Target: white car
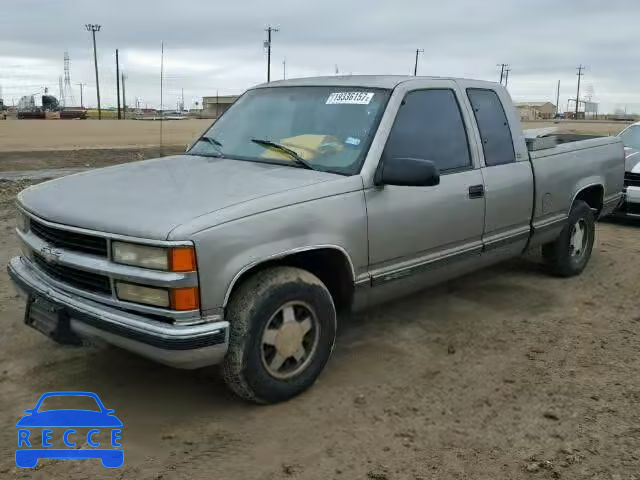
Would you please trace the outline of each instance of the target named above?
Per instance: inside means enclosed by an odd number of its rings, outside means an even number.
[[[640,218],[640,122],[636,122],[622,131],[619,136],[623,141],[625,148],[625,162],[624,201],[617,213],[627,216]]]

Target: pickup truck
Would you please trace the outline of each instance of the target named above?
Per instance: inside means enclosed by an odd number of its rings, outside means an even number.
[[[550,272],[565,277],[580,274],[588,263],[594,242],[595,219],[616,209],[623,188],[624,152],[620,139],[608,137],[558,143],[547,137],[526,140],[506,89],[494,83],[464,79],[391,76],[338,76],[277,81],[250,89],[182,154],[116,166],[65,177],[27,188],[18,195],[18,231],[23,253],[9,262],[8,273],[27,298],[26,324],[66,345],[101,340],[174,367],[197,368],[220,363],[226,383],[238,396],[261,404],[287,400],[311,386],[326,365],[335,343],[338,313],[363,309],[541,247]]]

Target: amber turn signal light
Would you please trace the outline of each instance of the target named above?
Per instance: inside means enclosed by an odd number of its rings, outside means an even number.
[[[174,247],[169,249],[169,270],[173,272],[190,272],[196,270],[196,260],[194,247],[185,246],[183,247]]]
[[[199,289],[196,287],[187,287],[185,288],[179,288],[171,289],[170,292],[171,308],[174,310],[181,311],[194,310],[199,309]]]

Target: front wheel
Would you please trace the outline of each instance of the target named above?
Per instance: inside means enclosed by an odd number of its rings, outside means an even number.
[[[592,210],[585,202],[578,200],[574,204],[569,215],[567,224],[554,242],[544,245],[542,251],[546,263],[551,273],[564,277],[579,275],[586,267],[591,255],[595,237],[595,218]]]
[[[332,297],[323,283],[314,275],[302,269],[282,266],[259,271],[244,282],[233,294],[226,313],[231,328],[228,352],[222,366],[225,381],[234,393],[245,399],[259,403],[273,403],[286,400],[304,391],[314,383],[328,360],[334,345],[336,330],[336,314]]]

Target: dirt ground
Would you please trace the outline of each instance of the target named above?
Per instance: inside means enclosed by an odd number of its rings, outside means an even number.
[[[531,129],[551,127],[557,128],[559,133],[572,133],[598,135],[616,135],[630,124],[630,122],[602,121],[589,121],[554,120],[550,121],[537,121],[523,122],[523,129]]]
[[[164,121],[163,149],[159,148],[159,122],[130,120],[74,121],[13,120],[0,122],[0,172],[73,167],[100,167],[183,152],[189,143],[211,124],[211,120]],[[561,133],[584,133],[600,135],[615,135],[628,124],[619,122],[601,122],[542,121],[524,123],[523,128],[535,128],[556,127]]]
[[[0,121],[0,161],[2,157],[1,152],[18,151],[66,150],[96,148],[107,148],[148,147],[160,144],[160,121],[122,120],[15,120]],[[213,120],[188,119],[190,120],[163,121],[163,144],[168,145],[181,145],[183,148],[211,124]]]
[[[209,478],[224,479],[379,479],[583,479],[640,480],[640,315],[637,286],[640,268],[640,223],[600,222],[592,260],[583,275],[569,280],[546,276],[536,254],[488,269],[340,322],[336,351],[316,385],[303,395],[285,404],[263,407],[242,403],[228,392],[216,370],[180,371],[158,365],[112,347],[74,348],[59,346],[23,325],[23,302],[16,297],[5,274],[0,274],[0,317],[4,323],[0,341],[0,479],[134,478],[141,480]],[[105,470],[97,460],[69,461],[45,460],[34,470],[17,469],[12,455],[17,445],[16,421],[47,391],[68,389],[96,392],[124,423],[122,438],[126,464],[119,470]],[[0,266],[20,251],[14,233],[14,196],[27,182],[0,182]]]

